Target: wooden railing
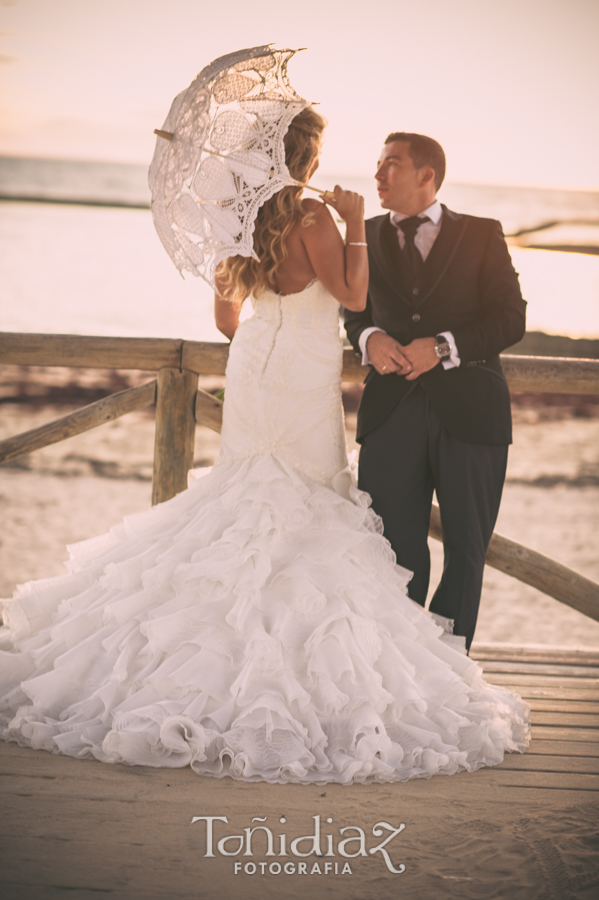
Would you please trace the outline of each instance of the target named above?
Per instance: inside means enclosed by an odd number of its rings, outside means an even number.
[[[222,417],[222,402],[198,388],[198,375],[224,375],[229,345],[184,340],[0,333],[0,364],[127,369],[158,371],[157,377],[143,385],[111,395],[48,424],[0,442],[0,463],[88,430],[132,411],[156,404],[156,417],[152,499],[153,504],[167,500],[187,487],[187,474],[193,463],[194,435],[196,422],[220,432]],[[493,534],[486,563],[599,621],[599,585],[556,561],[498,534]],[[510,389],[537,392],[599,394],[599,360],[570,359],[502,355],[502,364]],[[368,369],[360,364],[353,351],[345,350],[342,377],[344,382],[363,382]],[[430,536],[442,541],[439,508],[433,504]]]

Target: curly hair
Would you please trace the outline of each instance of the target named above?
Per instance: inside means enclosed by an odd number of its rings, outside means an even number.
[[[257,216],[254,234],[254,249],[259,259],[236,256],[223,260],[217,270],[218,288],[220,296],[229,300],[244,300],[251,294],[258,298],[266,290],[276,290],[276,276],[278,268],[288,255],[284,241],[299,216],[302,225],[310,225],[315,213],[305,210],[302,201],[302,188],[297,186],[286,186],[264,203]],[[318,155],[326,120],[310,107],[306,107],[292,121],[284,140],[287,166],[292,177],[298,181],[305,182],[312,166]]]

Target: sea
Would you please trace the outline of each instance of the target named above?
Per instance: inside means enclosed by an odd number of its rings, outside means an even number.
[[[146,166],[96,162],[0,157],[0,331],[76,334],[170,337],[210,341],[223,340],[213,321],[213,292],[207,283],[190,275],[182,278],[167,255],[153,228]],[[447,183],[442,187],[439,198],[453,210],[500,219],[507,234],[526,233],[517,240],[530,246],[509,246],[528,306],[528,330],[576,337],[599,338],[599,192]],[[365,195],[367,216],[380,212],[373,178],[344,177],[318,172],[313,184],[330,189],[336,183]]]

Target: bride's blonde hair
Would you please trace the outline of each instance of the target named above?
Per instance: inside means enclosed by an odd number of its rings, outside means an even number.
[[[315,215],[302,207],[302,187],[286,186],[264,203],[257,216],[254,234],[254,249],[259,259],[236,256],[224,260],[217,269],[218,290],[220,295],[226,299],[245,300],[251,293],[258,298],[264,291],[276,289],[276,272],[288,254],[284,240],[300,215],[302,225],[309,225]],[[307,107],[294,118],[284,139],[287,166],[292,177],[298,181],[305,182],[312,166],[318,156],[326,120],[311,107]]]

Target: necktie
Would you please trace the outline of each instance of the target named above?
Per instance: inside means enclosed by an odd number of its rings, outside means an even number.
[[[411,216],[398,222],[397,227],[401,229],[405,236],[405,244],[403,250],[404,256],[410,267],[415,280],[422,269],[423,261],[421,254],[415,245],[415,237],[419,227],[425,222],[430,221],[429,217],[425,217]]]

